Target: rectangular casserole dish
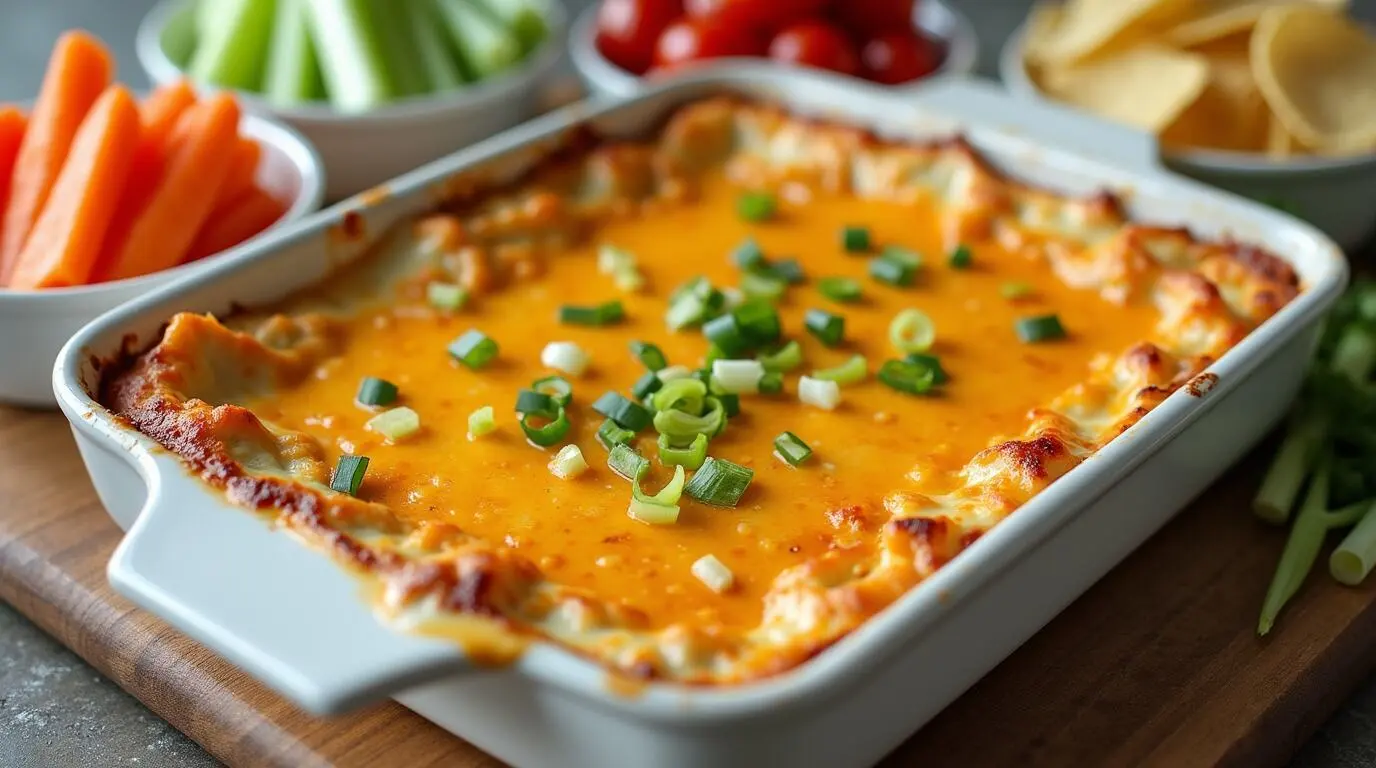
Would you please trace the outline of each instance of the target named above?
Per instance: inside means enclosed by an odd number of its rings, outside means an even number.
[[[876,761],[987,671],[1140,543],[1259,439],[1280,417],[1297,388],[1323,312],[1343,288],[1347,270],[1339,250],[1311,228],[1277,213],[1170,176],[1158,168],[1148,140],[1047,105],[1015,105],[994,87],[974,82],[935,82],[909,102],[822,75],[778,72],[761,64],[693,75],[625,103],[583,105],[549,116],[396,180],[388,193],[347,201],[194,280],[185,281],[104,317],[70,341],[55,370],[55,387],[102,500],[128,534],[109,565],[115,588],[314,712],[333,712],[388,695],[489,752],[517,765],[867,765]],[[988,159],[1014,176],[1074,194],[1106,187],[1124,195],[1133,218],[1188,225],[1204,236],[1230,235],[1265,245],[1292,263],[1306,290],[1200,376],[890,607],[826,651],[786,675],[735,688],[695,688],[653,683],[631,690],[613,683],[602,668],[550,644],[536,643],[509,667],[480,671],[448,643],[394,633],[375,621],[346,572],[212,493],[175,458],[106,412],[89,394],[99,380],[98,361],[155,339],[164,320],[178,310],[225,312],[233,306],[265,304],[312,283],[366,249],[367,235],[432,206],[438,194],[474,173],[505,178],[539,160],[570,127],[588,123],[609,136],[641,136],[677,105],[723,92],[773,101],[793,110],[875,129],[882,136],[936,136],[961,131]]]

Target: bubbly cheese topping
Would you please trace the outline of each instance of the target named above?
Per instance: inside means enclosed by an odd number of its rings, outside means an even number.
[[[294,529],[382,587],[372,591],[384,616],[409,628],[455,636],[475,655],[490,656],[513,635],[560,641],[622,673],[699,683],[734,683],[787,670],[856,628],[1163,400],[1297,294],[1297,279],[1283,262],[1253,247],[1196,241],[1187,231],[1128,224],[1110,195],[1070,200],[999,177],[959,140],[912,147],[880,142],[859,131],[806,121],[769,106],[716,98],[684,107],[652,144],[610,143],[545,167],[513,189],[476,195],[389,234],[351,271],[272,309],[226,318],[178,314],[152,350],[111,367],[101,400],[186,461],[232,499]],[[701,368],[707,344],[699,330],[668,331],[663,316],[671,290],[694,276],[733,286],[741,274],[728,255],[749,237],[772,259],[796,258],[808,276],[777,304],[785,335],[801,344],[805,361],[778,395],[748,395],[708,452],[755,470],[754,481],[736,508],[721,509],[685,500],[677,524],[653,527],[626,516],[630,486],[606,468],[591,402],[608,389],[624,392],[645,370],[626,348],[632,339],[654,342],[674,364]],[[573,378],[572,431],[548,451],[526,443],[511,411],[516,392],[551,372],[540,359],[550,342],[571,342],[589,358],[587,370]],[[936,323],[938,354],[951,379],[934,396],[905,395],[874,380],[874,368],[895,353],[886,330],[895,313],[918,308]],[[892,286],[867,277],[869,257],[844,250],[837,232],[849,225],[867,226],[875,250],[893,244],[926,257],[912,286]],[[421,431],[393,442],[364,425],[376,414],[353,403],[360,380],[371,375],[398,385],[401,404],[419,414]],[[857,353],[871,361],[867,380],[843,387],[834,411],[800,404],[797,376],[841,364]],[[500,343],[498,361],[479,371],[466,370],[445,351],[450,339],[474,327]],[[605,328],[561,325],[555,308],[621,299],[625,318]],[[598,249],[607,244],[634,255],[643,285],[629,294],[598,269]],[[344,453],[371,457],[356,498],[329,490],[330,470]],[[831,348],[804,331],[804,314],[814,307],[845,315],[845,343]],[[1065,340],[1026,345],[1014,330],[1019,318],[1053,313],[1068,332]],[[746,189],[771,191],[780,209],[764,223],[743,220],[736,203]],[[427,306],[427,287],[436,281],[463,284],[473,296],[457,313]],[[815,453],[796,469],[774,457],[774,437],[784,430],[800,436]],[[859,303],[835,304],[816,290],[821,277],[858,279],[865,294]],[[553,476],[547,464],[565,444],[578,445],[591,468],[567,480]],[[498,411],[498,431],[475,441],[467,436],[467,414],[486,404]],[[948,265],[947,254],[963,244],[973,257],[968,269]],[[652,429],[634,443],[646,457],[656,455]],[[657,489],[670,474],[656,463],[644,486]],[[1008,282],[1025,284],[1018,299],[1004,297]],[[475,619],[500,633],[465,631]]]

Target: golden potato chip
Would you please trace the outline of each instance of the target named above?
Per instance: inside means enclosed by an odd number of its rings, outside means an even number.
[[[1199,13],[1179,23],[1165,32],[1164,37],[1167,42],[1180,47],[1190,47],[1237,33],[1251,31],[1264,12],[1270,8],[1297,3],[1306,3],[1336,11],[1345,9],[1348,4],[1347,0],[1214,0],[1200,3]]]
[[[1297,143],[1277,116],[1272,113],[1269,117],[1266,144],[1266,155],[1273,159],[1286,159],[1297,153],[1298,148]]]
[[[1121,53],[1070,66],[1048,66],[1043,74],[1046,89],[1054,97],[1107,118],[1158,133],[1174,121],[1182,111],[1197,99],[1208,83],[1210,74],[1208,61],[1201,55],[1148,45],[1133,48]]]
[[[1205,148],[1247,152],[1265,150],[1268,135],[1269,111],[1252,75],[1249,61],[1245,50],[1232,55],[1209,57],[1209,79],[1204,91],[1161,134],[1162,144],[1174,148]]]
[[[1350,153],[1370,150],[1376,143],[1376,41],[1344,16],[1310,6],[1289,6],[1269,9],[1262,15],[1253,33],[1251,61],[1257,82],[1270,108],[1290,135],[1306,146],[1328,153]]]
[[[1068,0],[1061,9],[1053,30],[1045,30],[1038,54],[1041,61],[1068,64],[1101,52],[1108,54],[1126,49],[1134,43],[1187,17],[1196,0]]]
[[[1063,7],[1060,3],[1044,2],[1036,2],[1033,7],[1024,26],[1023,53],[1025,61],[1031,63],[1043,61],[1049,46],[1054,46],[1063,14]]]

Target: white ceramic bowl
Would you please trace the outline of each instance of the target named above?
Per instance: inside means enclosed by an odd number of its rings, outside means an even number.
[[[567,20],[559,2],[552,2],[547,20],[549,32],[541,47],[510,72],[450,94],[410,98],[362,114],[342,114],[325,105],[285,108],[267,103],[260,95],[241,91],[236,93],[248,110],[271,115],[295,127],[316,146],[324,163],[328,199],[337,200],[362,191],[521,122],[538,113],[542,91],[565,47]],[[137,57],[152,83],[162,84],[184,77],[180,64],[190,54],[189,41],[193,39],[193,4],[187,0],[162,0],[141,22],[136,41]]]
[[[575,21],[570,37],[570,56],[576,70],[590,93],[603,96],[626,97],[638,94],[646,88],[644,79],[615,65],[601,54],[595,43],[598,3],[592,3]],[[968,75],[974,71],[977,63],[979,43],[973,26],[968,19],[942,0],[923,0],[914,15],[914,26],[946,46],[946,57],[936,74]],[[913,82],[893,87],[896,92],[919,87],[928,77]],[[759,59],[752,58],[747,61],[758,63]],[[792,0],[777,0],[784,3]]]
[[[128,301],[185,276],[189,276],[242,250],[240,245],[227,251],[154,274],[89,286],[35,291],[17,291],[0,288],[0,403],[50,408],[55,405],[50,370],[60,349],[70,336],[96,317]],[[261,117],[246,115],[240,123],[241,134],[256,139],[264,147],[257,178],[260,187],[291,203],[287,211],[270,230],[302,218],[321,207],[325,186],[319,158],[312,146],[296,130]]]
[[[1345,248],[1349,250],[1367,241],[1376,231],[1376,153],[1351,157],[1303,156],[1277,161],[1258,154],[1219,150],[1160,150],[1163,164],[1175,171],[1212,185],[1280,208],[1312,223]],[[1000,53],[999,72],[1004,85],[1014,95],[1024,99],[1049,100],[1027,73],[1024,56],[1024,28],[1020,27],[1009,38]]]

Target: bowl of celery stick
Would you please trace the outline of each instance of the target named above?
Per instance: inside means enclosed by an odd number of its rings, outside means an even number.
[[[155,85],[187,77],[199,90],[233,90],[247,110],[269,114],[295,127],[315,145],[324,163],[328,199],[350,196],[534,116],[566,42],[566,15],[558,0],[165,0],[153,8],[140,25],[136,47],[139,61]]]

